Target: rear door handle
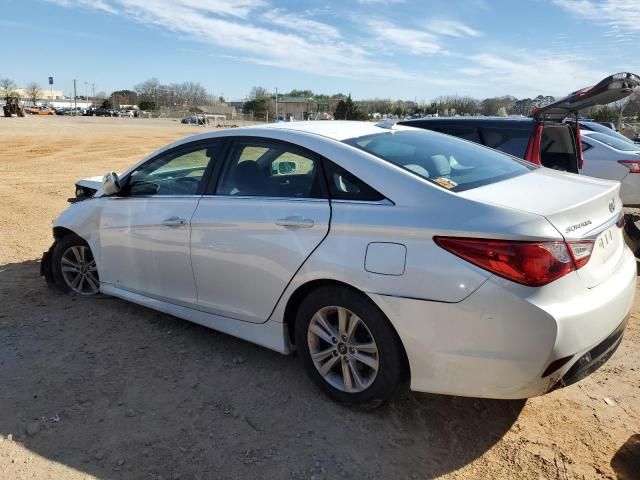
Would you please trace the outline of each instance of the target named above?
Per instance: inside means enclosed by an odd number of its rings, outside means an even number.
[[[294,216],[289,216],[276,220],[276,225],[281,226],[287,227],[306,228],[310,228],[314,225],[314,221],[311,219],[303,217],[299,215]]]
[[[169,227],[182,226],[186,224],[187,223],[186,219],[175,216],[172,216],[162,221],[162,224]]]

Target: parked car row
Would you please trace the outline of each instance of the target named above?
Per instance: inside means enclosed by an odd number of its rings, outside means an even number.
[[[566,172],[578,172],[600,147],[626,152],[625,146],[596,132],[584,133],[582,154],[580,129],[562,122],[568,110],[600,100],[612,101],[639,83],[635,75],[613,76],[605,84],[573,94],[527,120],[484,120],[480,123],[417,124],[418,128],[393,122],[294,122],[203,133],[165,146],[119,175],[115,173],[78,182],[75,203],[54,221],[54,243],[42,258],[41,272],[51,284],[74,295],[109,294],[225,332],[286,354],[296,351],[311,379],[335,401],[372,407],[387,401],[408,386],[417,391],[496,398],[526,398],[575,383],[603,365],[619,347],[635,295],[637,268],[633,253],[624,245],[621,183]],[[433,131],[439,128],[471,142]],[[617,162],[613,163],[631,171],[635,166]]]
[[[79,116],[98,116],[121,117],[129,117],[131,118],[136,117],[146,118],[150,117],[150,112],[128,109],[130,110],[124,110],[110,109],[101,107],[97,108],[67,107],[60,107],[53,109],[46,107],[35,107],[41,111],[51,112],[49,114]]]

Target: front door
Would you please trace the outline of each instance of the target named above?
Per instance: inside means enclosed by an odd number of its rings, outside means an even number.
[[[115,196],[106,198],[100,221],[101,281],[135,293],[184,306],[197,307],[197,297],[190,257],[190,223],[199,201],[204,180],[207,176],[217,153],[217,144],[210,142],[194,142],[162,154],[155,157],[130,174],[124,181],[123,191]]]
[[[228,159],[223,169],[214,195],[203,196],[192,219],[192,263],[197,286],[199,308],[205,311],[245,321],[262,322],[267,320],[288,283],[307,258],[326,236],[329,226],[330,206],[326,196],[320,158],[312,153],[287,143],[253,137],[235,140],[230,149]]]

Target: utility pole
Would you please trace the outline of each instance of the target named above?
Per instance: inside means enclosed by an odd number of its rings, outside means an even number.
[[[77,96],[76,83],[76,79],[73,80],[74,88],[74,115],[77,115]]]
[[[92,83],[92,103],[91,101],[92,105],[94,100],[95,102],[95,85],[96,84]],[[94,106],[93,106],[94,108],[96,107]]]
[[[278,113],[278,89],[276,86],[275,93],[275,120],[276,124],[279,120]],[[268,122],[268,119],[267,120]]]

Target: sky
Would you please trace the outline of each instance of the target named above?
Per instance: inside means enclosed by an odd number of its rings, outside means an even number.
[[[0,0],[0,78],[10,77],[21,87],[33,81],[47,86],[48,76],[54,76],[55,88],[70,94],[74,79],[78,80],[78,96],[95,86],[95,92],[126,89],[154,76],[164,83],[199,81],[209,92],[232,100],[245,98],[253,86],[263,86],[270,91],[311,90],[318,93],[350,93],[355,99],[382,98],[427,101],[441,95],[469,95],[480,98],[509,94],[520,98],[541,95],[560,96],[595,83],[609,74],[624,71],[639,73],[640,13],[636,0],[207,0]]]

